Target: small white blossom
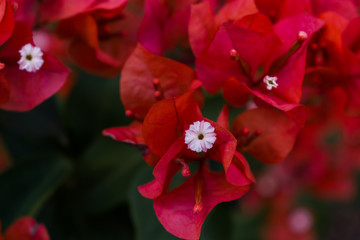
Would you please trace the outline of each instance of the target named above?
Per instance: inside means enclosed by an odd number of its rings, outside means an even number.
[[[304,31],[299,31],[298,34],[298,39],[301,40],[306,40],[308,38],[308,34]]]
[[[209,149],[213,147],[214,142],[216,141],[216,137],[215,128],[211,126],[212,125],[208,122],[207,122],[203,120],[201,121],[197,121],[190,125],[188,130],[185,131],[185,143],[188,144],[188,149],[192,149],[191,150],[199,153],[201,152],[205,152]]]
[[[25,45],[19,50],[19,52],[21,56],[20,60],[18,62],[20,71],[21,70],[25,70],[29,72],[35,72],[40,69],[44,62],[43,57],[42,59],[43,53],[40,48],[33,45],[29,43]]]
[[[267,90],[272,90],[272,88],[277,88],[278,86],[277,82],[275,82],[279,79],[275,76],[273,77],[266,75],[263,80],[264,83],[266,83],[267,87],[266,86]]]

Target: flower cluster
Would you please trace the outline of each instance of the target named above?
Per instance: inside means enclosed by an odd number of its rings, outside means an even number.
[[[104,129],[103,134],[116,140],[130,144],[140,149],[145,162],[153,168],[153,180],[137,188],[143,197],[152,199],[157,218],[168,232],[182,239],[199,239],[202,225],[210,211],[219,203],[236,200],[249,192],[243,199],[247,212],[258,211],[260,202],[269,202],[269,225],[265,227],[266,239],[312,239],[313,218],[310,209],[295,204],[295,199],[304,191],[316,196],[340,200],[348,199],[355,194],[354,177],[360,162],[360,32],[359,2],[354,0],[199,0],[147,0],[143,1],[103,0],[72,1],[68,0],[34,1],[0,0],[0,109],[27,112],[60,90],[71,75],[67,66],[105,77],[113,77],[120,74],[120,95],[126,116],[134,121],[129,125]],[[226,103],[215,122],[203,116],[201,110],[211,94],[222,96]],[[278,164],[271,168],[266,168],[255,178],[248,163],[249,155],[264,164]],[[174,180],[179,172],[182,177],[180,183]]]
[[[153,167],[154,180],[138,188],[143,196],[153,199],[156,215],[166,230],[180,238],[189,239],[199,239],[203,221],[211,209],[218,203],[237,199],[246,193],[255,181],[243,153],[249,154],[265,164],[279,163],[288,158],[279,168],[285,168],[286,180],[304,178],[301,182],[309,185],[314,192],[323,196],[344,197],[354,194],[351,179],[358,160],[359,117],[359,99],[356,93],[359,86],[359,21],[356,6],[352,1],[284,1],[240,0],[223,3],[215,1],[169,1],[147,0],[145,4],[145,14],[138,33],[139,43],[124,65],[120,81],[120,93],[127,115],[135,120],[130,126],[106,129],[103,133],[119,141],[127,142],[143,149],[145,161]],[[272,178],[260,182],[254,191],[261,189],[267,197],[280,189],[291,192],[284,215],[294,227],[293,231],[276,233],[273,229],[274,239],[290,239],[309,234],[311,215],[307,210],[295,210],[292,218],[285,213],[292,211],[291,202],[304,186],[278,186],[285,176],[264,172]],[[229,128],[229,108],[224,107],[216,123],[202,117],[200,111],[204,101],[199,88],[201,84],[210,95],[220,91],[232,110],[243,109]],[[328,131],[342,135],[334,147],[322,149],[321,145],[326,144]],[[174,176],[180,170],[184,180],[179,186],[172,188],[171,183]],[[162,56],[174,54],[174,49],[182,49],[182,54],[174,55],[172,60]],[[213,161],[222,164],[220,171],[212,168]],[[327,153],[328,149],[339,153],[334,155]],[[277,186],[266,187],[274,180]],[[304,227],[296,225],[304,219]],[[189,47],[195,60],[190,59]],[[289,156],[295,144],[295,150]]]

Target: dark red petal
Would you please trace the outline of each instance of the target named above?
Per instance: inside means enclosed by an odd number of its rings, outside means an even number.
[[[359,54],[360,52],[360,17],[358,17],[349,22],[346,28],[342,34],[342,40],[344,44],[345,45],[353,52]]]
[[[117,75],[121,69],[123,63],[121,59],[117,59],[110,55],[108,53],[97,47],[92,47],[79,40],[74,40],[71,44],[69,48],[70,55],[75,62],[80,66],[86,70],[95,74],[96,74],[108,77],[113,77]],[[129,49],[126,50],[130,51]]]
[[[224,27],[220,27],[220,28],[215,37],[207,52],[203,56],[196,59],[196,68],[199,79],[203,84],[207,91],[214,93],[218,92],[221,88],[225,80],[233,76],[241,75],[241,72],[236,62],[230,59],[229,54],[230,50],[234,48],[230,38],[229,38]]]
[[[216,32],[215,20],[209,2],[202,2],[202,3],[191,5],[191,11],[189,23],[189,40],[193,51],[195,56],[199,57],[206,51],[214,37]]]
[[[209,152],[209,158],[221,162],[225,170],[225,172],[227,171],[232,161],[234,154],[236,150],[236,140],[232,134],[227,130],[219,126],[217,126],[215,130],[216,134],[216,138],[217,138],[213,148]]]
[[[276,19],[280,14],[283,5],[286,0],[255,0],[255,3],[260,12],[267,15],[273,19],[275,18]]]
[[[151,106],[158,101],[154,94],[156,90],[160,92],[164,98],[172,98],[178,96],[188,91],[195,77],[194,71],[188,66],[164,57],[154,55],[145,50],[140,44],[135,50],[125,63],[122,73],[120,84],[121,99],[126,109],[133,111],[138,118],[143,118],[147,113]],[[154,86],[154,82],[155,77],[159,81],[158,85]]]
[[[258,12],[258,11],[255,5],[254,1],[242,0],[239,0],[235,1],[228,1],[219,11],[216,16],[216,22],[218,26],[226,22],[231,21],[235,21],[247,15],[249,15]]]
[[[274,31],[273,26],[273,25],[270,20],[267,16],[259,13],[253,13],[255,14],[248,15],[242,18],[235,22],[234,23],[235,25],[249,29],[253,31],[265,34],[270,34]]]
[[[321,20],[313,17],[307,14],[303,14],[290,18],[284,19],[275,25],[275,30],[278,35],[285,45],[288,50],[295,41],[296,41],[299,31],[305,31],[308,36],[308,40],[305,41],[300,49],[291,57],[289,59],[287,63],[276,75],[279,86],[274,90],[274,94],[288,102],[295,103],[299,103],[302,92],[302,84],[305,72],[306,49],[310,38],[311,38],[312,34],[319,30],[325,23]]]
[[[229,110],[227,106],[225,104],[224,106],[218,117],[217,122],[218,125],[227,130],[229,130]]]
[[[232,77],[225,81],[223,88],[223,95],[226,101],[231,105],[237,107],[242,107],[246,104],[249,99],[250,95],[248,88],[237,79],[233,77]]]
[[[98,29],[96,21],[90,14],[81,14],[71,18],[69,18],[59,22],[56,28],[56,31],[60,37],[65,38],[75,38],[82,41],[83,43],[95,48],[98,47]]]
[[[10,2],[6,1],[7,0],[2,0],[0,3],[0,45],[2,45],[7,40],[8,40],[12,33],[14,28],[14,21],[13,10],[11,6]]]
[[[349,19],[354,18],[358,16],[357,8],[352,0],[311,0],[314,13],[314,15],[318,15],[325,12],[335,12]]]
[[[233,123],[233,134],[238,137],[239,142],[238,147],[239,151],[243,151],[249,153],[262,162],[270,164],[279,162],[285,159],[285,158],[292,149],[299,130],[298,124],[283,113],[273,109],[267,108],[259,108],[246,111],[238,116]],[[262,132],[248,143],[247,137],[240,136],[243,128],[248,128],[253,135],[258,129]]]

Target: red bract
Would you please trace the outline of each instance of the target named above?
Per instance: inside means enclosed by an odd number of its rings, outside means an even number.
[[[14,28],[14,21],[13,10],[11,6],[10,2],[6,1],[7,0],[4,0],[0,1],[0,45],[4,44],[6,40],[8,40],[12,33]]]
[[[261,13],[265,14],[274,22],[276,22],[284,18],[294,16],[301,13],[306,12],[312,13],[311,12],[311,5],[310,0],[255,0],[256,5]]]
[[[345,83],[345,88],[350,96],[348,104],[350,110],[355,110],[355,112],[358,116],[360,113],[360,97],[357,93],[360,89],[360,44],[359,46],[360,38],[360,29],[359,27],[360,19],[359,17],[350,21],[347,26],[342,35],[342,40],[345,46],[344,55],[344,61],[343,65],[347,66],[347,71],[345,75],[346,82]]]
[[[166,99],[178,96],[189,90],[195,78],[195,72],[188,66],[164,57],[154,55],[145,50],[140,44],[135,50],[125,63],[120,80],[120,95],[125,108],[127,111],[131,111],[132,117],[138,119],[143,119],[150,108],[153,104],[162,99]],[[198,92],[200,102],[201,102],[202,94]],[[195,89],[197,86],[193,86]]]
[[[3,240],[50,240],[50,238],[46,229],[44,225],[43,224],[39,224],[33,219],[29,217],[24,217],[20,218],[16,221],[6,230],[5,234],[1,237],[1,231],[0,234],[0,239]]]
[[[293,120],[281,112],[270,108],[259,108],[255,109],[249,110],[241,114],[234,120],[232,132],[238,140],[237,150],[241,152],[246,152],[252,155],[257,159],[268,164],[280,162],[285,159],[292,149],[296,139],[297,134],[301,126],[300,126]]]
[[[34,0],[10,0],[11,4],[14,10],[14,15],[16,23],[17,22],[25,22],[31,27],[32,27],[37,24],[38,18],[37,11],[38,13],[38,1]]]
[[[344,48],[341,37],[342,33],[347,26],[348,20],[340,15],[333,12],[328,12],[318,16],[318,17],[324,20],[325,23],[323,28],[317,33],[315,35],[308,51],[307,67],[308,65],[307,73],[313,81],[313,84],[318,84],[318,87],[323,88],[330,88],[336,85],[343,84],[340,76],[348,73],[348,67],[345,63]]]
[[[305,62],[306,48],[308,41],[307,39],[322,26],[322,22],[309,15],[304,14],[282,20],[273,27],[269,20],[262,15],[256,14],[255,15],[247,16],[233,23],[226,23],[221,26],[216,35],[207,52],[196,60],[196,65],[199,78],[204,84],[204,87],[210,92],[216,92],[224,86],[240,93],[248,92],[253,94],[257,98],[284,111],[289,111],[297,107],[301,97],[301,90],[305,69]],[[226,82],[233,78],[237,79],[241,84],[234,84],[234,81]],[[233,102],[237,99],[233,96],[229,96]],[[239,94],[241,103],[244,97]],[[257,24],[249,24],[253,22]],[[226,99],[229,97],[224,95]]]
[[[221,202],[235,200],[246,193],[254,179],[247,163],[243,156],[235,151],[236,145],[236,140],[231,133],[216,123],[202,117],[197,104],[189,93],[175,99],[163,100],[157,103],[151,108],[144,121],[143,128],[143,134],[145,142],[151,151],[162,157],[155,167],[153,173],[155,180],[138,188],[143,196],[154,199],[154,208],[159,220],[169,232],[181,238],[190,239],[199,239],[201,228],[206,216],[214,206]],[[198,153],[189,149],[190,145],[186,148],[185,133],[189,126],[197,121],[206,122],[212,126],[216,135],[216,142],[206,152]],[[169,189],[172,178],[181,168],[183,177],[192,176],[179,186],[174,189]],[[215,172],[210,169],[208,164],[210,159],[223,165],[224,172]],[[195,173],[191,174],[189,164],[198,164],[198,169]],[[226,118],[222,115],[220,121],[223,126]]]
[[[356,18],[350,21],[344,17],[334,12],[328,12],[317,16],[325,21],[325,24],[322,30],[315,35],[314,40],[310,45],[307,63],[308,66],[307,71],[308,80],[310,80],[307,85],[323,89],[330,89],[339,86],[343,87],[347,92],[349,96],[348,105],[348,111],[358,114],[360,103],[360,99],[357,93],[359,89],[360,63],[360,59],[358,55],[357,45],[360,31],[357,26],[358,18]]]
[[[145,14],[139,30],[138,39],[140,43],[150,52],[161,55],[165,49],[172,48],[174,47],[177,41],[187,42],[187,27],[189,15],[189,8],[192,0],[180,1],[171,1],[149,0],[145,2]]]
[[[44,61],[42,66],[37,70],[33,72],[29,72],[25,70],[20,70],[18,62],[21,57],[19,52],[26,44],[30,44],[34,45],[32,38],[32,33],[27,24],[22,22],[16,22],[13,34],[0,51],[0,62],[4,64],[4,68],[0,72],[0,77],[2,84],[1,91],[8,94],[2,95],[7,97],[1,97],[1,103],[0,107],[7,110],[24,111],[31,109],[39,104],[51,96],[60,89],[66,80],[69,73],[69,70],[53,57],[45,53],[44,53],[42,57]]]
[[[59,20],[67,18],[83,13],[87,13],[96,10],[111,10],[119,8],[124,8],[128,1],[126,0],[119,0],[115,1],[111,0],[79,0],[75,1],[67,0],[54,0],[50,1],[46,1],[40,4],[40,8],[39,8],[41,15],[41,19],[49,21]]]
[[[152,53],[162,55],[165,50],[172,50],[176,45],[180,45],[182,47],[188,47],[188,29],[190,10],[190,5],[197,1],[191,0],[168,0],[164,1],[158,0],[147,0],[145,3],[145,14],[139,31],[138,38],[139,43]],[[206,1],[212,2],[214,1],[204,0]]]
[[[216,15],[213,14],[213,10],[209,2],[206,1],[201,3],[191,5],[191,11],[189,23],[189,40],[193,51],[196,57],[200,57],[201,55],[205,53],[208,48],[213,40],[218,29],[220,25],[228,21],[233,21],[250,14],[256,13],[257,11],[254,1],[244,0],[239,0],[237,1],[232,1],[227,3],[218,11]]]
[[[73,60],[84,69],[95,74],[112,77],[119,73],[125,61],[133,50],[136,44],[136,33],[140,18],[128,10],[124,12],[122,7],[116,9],[104,11],[95,11],[87,13],[79,14],[73,17],[60,21],[57,27],[57,32],[59,36],[66,39],[70,39],[69,52]]]
[[[360,17],[358,17],[348,22],[348,24],[346,28],[342,34],[342,37],[341,35],[344,45],[346,46],[354,53],[358,56],[360,57],[360,42],[359,44],[360,36]]]
[[[310,0],[312,7],[313,13],[314,15],[318,15],[327,12],[334,12],[341,15],[346,18],[350,19],[354,18],[358,16],[356,5],[355,5],[353,0]]]

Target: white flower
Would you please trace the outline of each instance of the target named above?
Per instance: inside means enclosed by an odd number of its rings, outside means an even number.
[[[43,57],[42,59],[43,53],[40,48],[33,45],[29,43],[25,45],[19,50],[19,52],[21,56],[20,60],[18,62],[20,71],[21,70],[25,70],[29,72],[35,72],[40,69],[44,62]]]
[[[277,88],[278,86],[277,82],[275,82],[279,79],[275,76],[273,77],[266,75],[263,80],[264,83],[266,83],[267,87],[266,86],[267,90],[272,90],[272,88]]]
[[[199,153],[201,152],[205,152],[212,147],[215,141],[216,141],[216,137],[215,128],[211,126],[212,125],[208,122],[207,122],[203,120],[201,121],[197,121],[190,125],[188,130],[185,131],[185,143],[188,144],[188,149],[192,149],[191,150]]]
[[[304,31],[299,31],[298,34],[298,38],[299,40],[303,40],[303,41],[307,39],[308,38],[308,34]]]

